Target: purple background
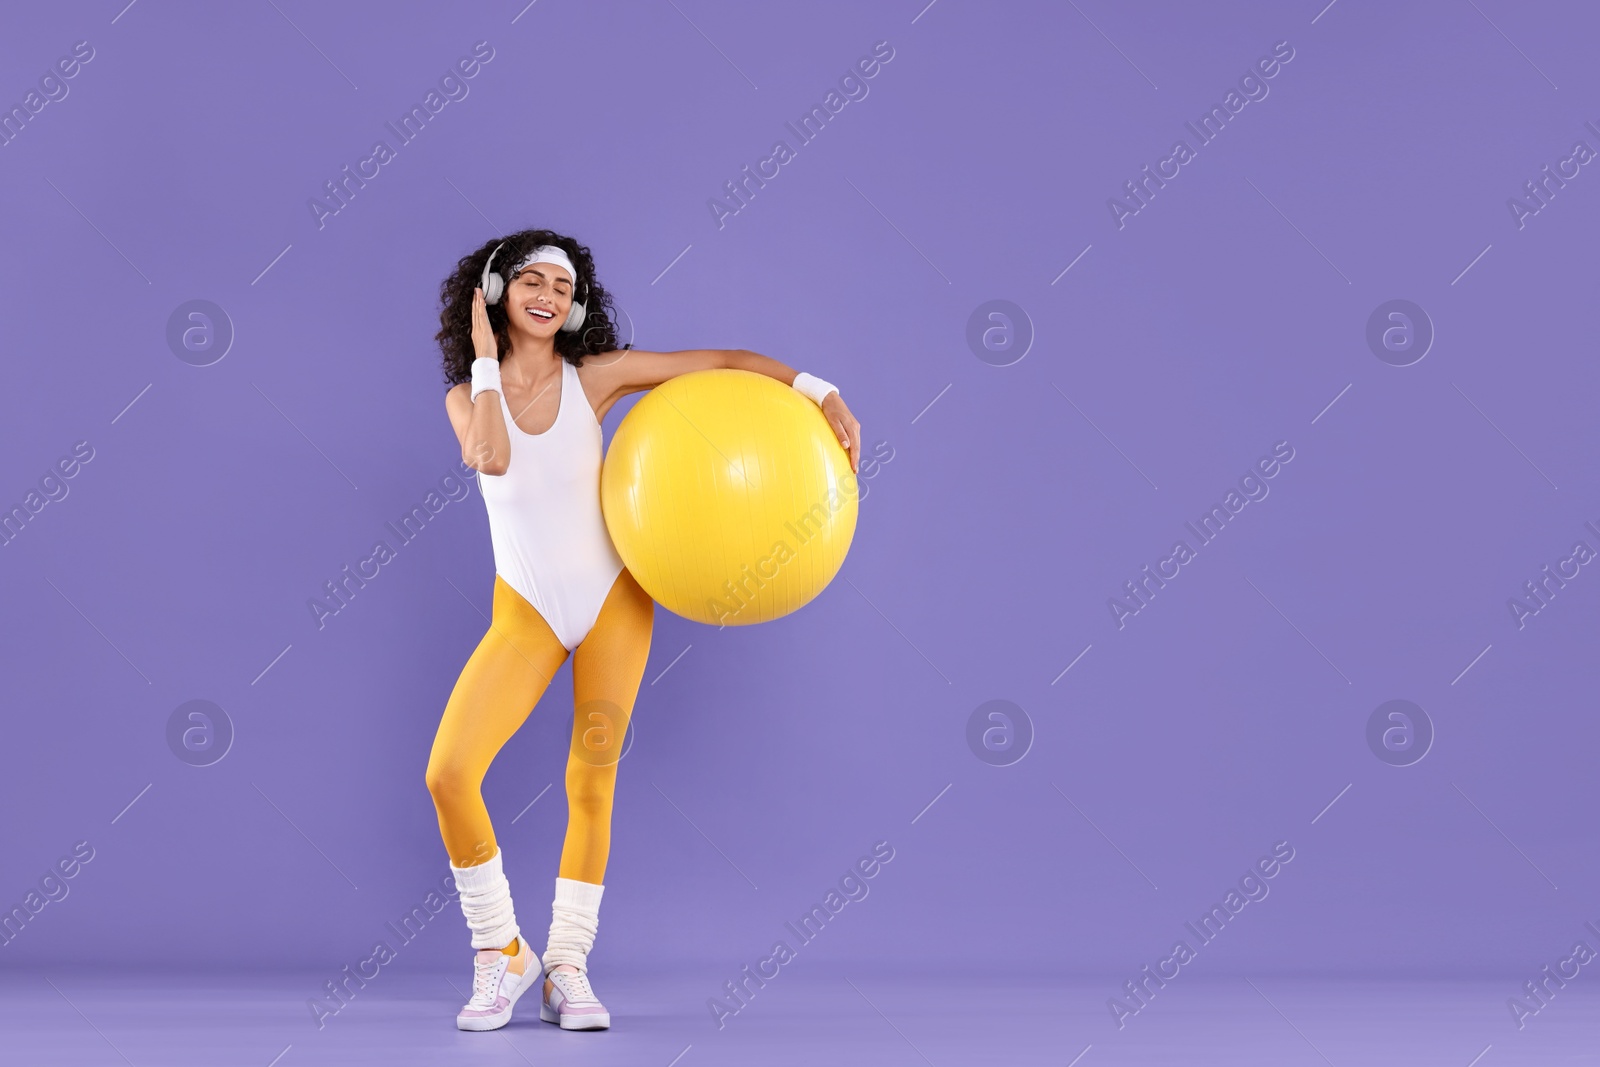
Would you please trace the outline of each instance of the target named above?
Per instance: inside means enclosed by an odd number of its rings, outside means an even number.
[[[161,4],[19,8],[0,37],[0,97],[9,105],[83,38],[96,56],[0,155],[5,214],[0,504],[10,508],[80,439],[95,456],[0,554],[5,720],[0,902],[9,907],[78,839],[96,856],[0,955],[0,968],[91,952],[108,966],[181,964],[219,937],[248,965],[334,970],[361,957],[447,870],[423,768],[446,697],[487,622],[493,565],[481,496],[450,505],[320,631],[306,603],[458,463],[434,347],[438,285],[457,258],[498,232],[547,225],[588,243],[641,348],[748,347],[840,384],[870,444],[888,442],[840,578],[796,616],[721,633],[659,611],[631,752],[622,763],[597,967],[650,969],[696,962],[732,978],[879,839],[896,857],[801,959],[919,972],[956,965],[1092,977],[1114,992],[1280,839],[1296,857],[1202,958],[1207,973],[1534,974],[1598,921],[1594,702],[1600,579],[1587,568],[1520,631],[1506,601],[1597,523],[1593,242],[1600,205],[1591,163],[1519,230],[1506,201],[1600,122],[1593,21],[1575,3],[1223,4],[726,3],[406,6]],[[485,783],[525,928],[543,931],[565,817],[559,783],[572,700],[569,663]],[[1106,604],[1281,439],[1295,451],[1270,488],[1120,631]],[[1269,88],[1120,230],[1106,203],[1281,40],[1295,50]],[[706,204],[881,39],[895,55],[827,128],[720,230]],[[306,204],[481,39],[495,58],[321,229]],[[224,707],[237,733],[225,759],[200,769],[175,759],[163,732],[174,708],[197,697]],[[1420,363],[1392,367],[1366,346],[1367,316],[1396,297],[1420,304],[1438,335]],[[1390,767],[1367,747],[1367,717],[1391,698],[1419,703],[1438,735],[1420,763]],[[237,333],[224,359],[200,368],[177,359],[164,336],[170,314],[192,298],[219,303]],[[991,767],[968,750],[968,717],[994,698],[1018,703],[1037,735],[1020,763]],[[967,346],[968,318],[993,298],[1019,304],[1037,334],[1024,359],[994,367]],[[466,929],[454,904],[395,966],[460,967]]]

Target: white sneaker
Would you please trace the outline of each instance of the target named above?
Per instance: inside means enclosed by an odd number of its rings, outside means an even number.
[[[540,1013],[541,1020],[558,1023],[563,1030],[608,1029],[610,1020],[609,1012],[594,996],[586,974],[560,971],[546,973]]]
[[[483,1031],[497,1029],[507,1024],[511,1019],[513,1006],[525,990],[535,982],[540,971],[540,964],[536,953],[529,947],[526,937],[520,937],[518,953],[510,956],[498,949],[482,949],[475,954],[473,995],[457,1016],[458,1030]]]

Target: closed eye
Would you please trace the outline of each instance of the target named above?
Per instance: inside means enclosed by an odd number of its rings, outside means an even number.
[[[536,268],[529,268],[518,276],[518,281],[524,281],[528,284],[538,286],[542,281],[549,281],[544,274]],[[564,278],[557,278],[554,284],[554,288],[557,293],[566,294],[570,292],[570,283]]]

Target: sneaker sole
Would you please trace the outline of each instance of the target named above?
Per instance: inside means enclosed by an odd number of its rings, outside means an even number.
[[[533,983],[525,980],[508,999],[508,1003],[504,1011],[497,1015],[472,1017],[468,1018],[457,1017],[456,1024],[459,1030],[475,1032],[494,1030],[506,1026],[511,1019],[515,1004]]]
[[[609,1029],[609,1013],[561,1017],[546,1004],[541,1003],[540,1017],[543,1022],[557,1023],[563,1030]]]

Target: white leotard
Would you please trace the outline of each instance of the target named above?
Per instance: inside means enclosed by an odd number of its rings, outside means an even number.
[[[496,573],[539,612],[566,649],[573,651],[593,627],[606,596],[624,565],[609,536],[601,510],[599,484],[603,453],[603,432],[584,393],[576,367],[563,358],[559,405],[555,421],[545,433],[529,434],[518,427],[502,394],[499,399],[510,442],[510,458],[504,475],[479,475],[488,514]]]

